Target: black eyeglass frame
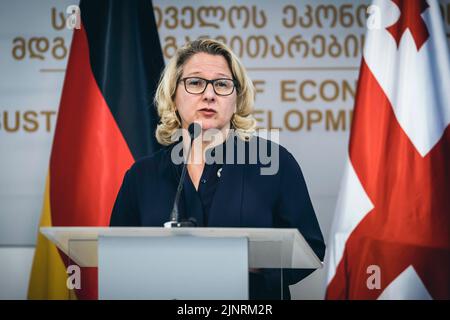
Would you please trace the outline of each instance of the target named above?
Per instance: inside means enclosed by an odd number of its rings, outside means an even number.
[[[182,78],[177,82],[183,82],[184,84],[185,91],[190,94],[198,95],[204,93],[208,85],[211,83],[211,84],[216,95],[221,96],[228,96],[232,94],[236,88],[237,91],[238,82],[234,79],[226,78],[222,78],[212,79],[210,80],[199,77],[184,77],[186,78]],[[206,84],[204,88],[201,92],[195,93],[190,92],[187,90],[186,81],[186,80],[190,79],[198,79],[202,80],[206,82]],[[233,82],[233,87],[232,91],[228,94],[221,94],[217,93],[214,83],[220,80],[228,80]]]

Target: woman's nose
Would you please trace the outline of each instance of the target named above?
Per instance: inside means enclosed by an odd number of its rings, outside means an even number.
[[[212,101],[210,100],[215,100],[216,96],[216,94],[214,90],[213,85],[212,83],[208,83],[203,94],[205,100],[206,99]]]

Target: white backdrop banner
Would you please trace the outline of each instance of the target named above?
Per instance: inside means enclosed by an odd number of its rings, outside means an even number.
[[[72,32],[65,27],[66,7],[75,1],[47,0],[34,1],[24,0],[12,1],[0,1],[0,175],[0,245],[33,245],[36,239],[37,229],[42,207],[45,180],[47,173],[50,152],[64,76],[64,72],[70,47]]]

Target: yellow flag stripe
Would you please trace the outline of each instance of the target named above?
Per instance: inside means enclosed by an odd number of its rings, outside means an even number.
[[[66,285],[66,281],[67,277],[66,270],[61,257],[56,247],[39,232],[38,233],[37,242],[30,279],[28,291],[28,299],[69,299],[70,292]],[[51,216],[50,195],[50,175],[47,175],[43,208],[40,223],[40,227],[52,226]]]

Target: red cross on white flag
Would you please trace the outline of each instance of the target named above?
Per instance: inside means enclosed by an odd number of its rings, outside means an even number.
[[[328,266],[326,299],[450,299],[450,63],[448,46],[437,0],[376,0],[373,5],[378,8],[380,28],[369,29],[363,55],[350,140],[348,159],[331,233],[326,260]]]

